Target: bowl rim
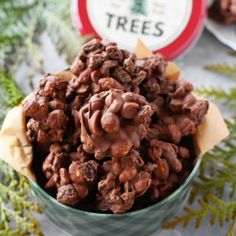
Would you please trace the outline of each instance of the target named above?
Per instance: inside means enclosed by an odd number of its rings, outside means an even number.
[[[200,166],[202,158],[198,158],[195,164],[193,169],[188,177],[179,188],[178,188],[174,191],[167,197],[158,202],[157,203],[147,207],[129,212],[116,214],[112,213],[102,213],[85,211],[65,205],[58,202],[55,198],[50,195],[34,181],[30,179],[29,178],[30,184],[34,187],[32,190],[36,199],[37,199],[34,189],[35,188],[43,195],[59,207],[60,207],[73,212],[75,213],[79,213],[87,216],[100,217],[105,217],[103,218],[110,217],[133,216],[147,212],[151,209],[156,208],[164,204],[172,199],[182,191],[192,180],[197,172]]]

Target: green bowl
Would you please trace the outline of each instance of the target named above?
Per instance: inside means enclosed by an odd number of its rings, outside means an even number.
[[[190,175],[182,185],[166,198],[159,202],[143,209],[121,214],[107,214],[87,212],[63,205],[58,202],[45,191],[35,182],[31,181],[32,188],[35,196],[39,203],[43,206],[45,214],[62,230],[76,236],[111,236],[130,236],[143,235],[141,236],[149,235],[157,230],[161,229],[162,223],[173,217],[176,213],[180,211],[184,204],[188,196],[188,194],[191,188],[192,182],[198,171],[201,162],[200,158],[196,163]]]

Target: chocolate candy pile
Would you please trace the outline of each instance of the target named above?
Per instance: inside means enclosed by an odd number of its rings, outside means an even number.
[[[210,17],[217,21],[221,23],[228,24],[236,23],[236,0],[215,0],[209,11],[209,13]]]
[[[97,211],[119,213],[153,204],[167,196],[185,180],[191,170],[194,159],[193,147],[188,144],[192,137],[196,132],[196,128],[201,122],[208,109],[208,101],[198,100],[191,94],[193,87],[190,83],[180,79],[174,80],[168,80],[165,75],[167,63],[164,57],[160,55],[139,59],[135,55],[120,49],[113,42],[93,40],[85,45],[71,66],[71,79],[59,74],[47,74],[42,80],[38,89],[22,103],[26,118],[26,126],[28,139],[32,142],[35,151],[34,158],[34,167],[39,183],[43,183],[43,187],[57,198],[60,203],[88,210]]]

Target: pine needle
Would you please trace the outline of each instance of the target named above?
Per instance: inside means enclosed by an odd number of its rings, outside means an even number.
[[[33,234],[37,236],[42,236],[43,234],[40,229],[40,225],[36,219],[34,213],[41,213],[41,207],[31,199],[33,199],[29,190],[30,186],[26,178],[21,175],[17,174],[13,169],[2,161],[0,161],[0,176],[1,180],[0,185],[0,235],[8,236],[16,235],[22,236],[29,235]]]
[[[196,228],[200,227],[203,221],[208,221],[210,216],[210,225],[218,224],[222,226],[226,223],[230,223],[231,224],[225,236],[232,236],[236,235],[236,200],[230,200],[235,198],[236,192],[236,159],[235,161],[236,153],[236,118],[235,116],[225,121],[230,131],[230,137],[222,142],[222,143],[211,151],[204,155],[200,169],[199,177],[193,185],[193,189],[191,193],[189,201],[190,203],[197,202],[198,206],[197,211],[187,206],[184,210],[184,214],[180,216],[176,216],[170,223],[166,223],[165,226],[169,228],[173,228],[180,224],[187,228],[190,222],[195,221]],[[216,88],[211,87],[209,88],[203,88],[198,90],[197,92],[222,104],[232,110],[236,109],[236,88],[232,87],[227,90],[220,88],[216,89]],[[225,64],[219,64],[217,65],[205,66],[208,70],[232,77],[236,76],[236,66]],[[236,56],[235,51],[232,55]],[[220,199],[224,197],[224,201]],[[229,201],[225,200],[227,198]]]
[[[1,128],[1,124],[9,108],[18,105],[23,98],[24,96],[20,89],[17,86],[13,80],[8,75],[3,72],[0,71],[0,114],[0,126]]]
[[[229,161],[230,160],[225,160],[221,162],[222,166],[222,167],[218,166],[218,169],[215,175],[200,175],[198,179],[193,185],[194,187],[191,193],[190,202],[193,202],[199,195],[203,196],[209,193],[213,193],[220,198],[221,198],[226,195],[225,194],[225,190],[227,185],[228,197],[232,199],[235,195],[236,191],[236,174],[235,170],[236,168],[236,164]]]
[[[228,106],[229,108],[234,109],[236,108],[236,88],[233,87],[227,90],[226,90],[222,88],[216,88],[218,89],[211,87],[207,88],[204,88],[196,90],[197,93],[205,96],[207,99],[210,98],[217,102],[218,101],[224,105]]]
[[[8,75],[3,72],[0,71],[0,85],[1,83],[0,92],[1,102],[3,102],[9,107],[13,107],[19,104],[23,97],[23,93],[21,91],[17,86],[13,80]]]
[[[0,3],[1,14],[0,17],[0,37],[1,41],[0,52],[0,69],[9,72],[9,69],[15,60],[15,55],[18,55],[18,48],[22,48],[22,44],[28,31],[28,27],[29,23],[34,16],[34,12],[36,4],[36,0],[32,1],[20,0],[16,1],[10,0],[1,0]]]
[[[46,20],[45,25],[47,31],[57,49],[61,54],[65,53],[66,58],[69,64],[71,63],[77,55],[77,53],[81,48],[85,42],[90,38],[88,37],[80,37],[78,33],[76,33],[71,22],[70,11],[67,10],[70,9],[70,2],[62,0],[51,0],[46,2],[47,6],[44,10],[42,14],[42,19]],[[58,8],[58,4],[61,6]]]
[[[236,75],[236,65],[222,64],[216,64],[212,65],[208,65],[204,67],[206,69],[210,71],[211,71],[222,74],[228,76],[232,76]]]
[[[235,56],[236,58],[236,51],[231,51],[228,53],[232,56]]]
[[[10,235],[8,236],[16,235],[23,236],[27,235],[32,234],[39,236],[43,235],[42,231],[40,230],[40,226],[34,215],[33,216],[34,212],[41,212],[39,205],[32,201],[32,197],[30,193],[30,187],[28,182],[26,178],[16,173],[12,168],[2,161],[0,161],[0,228],[0,235],[5,236]],[[9,108],[18,105],[23,98],[23,94],[20,89],[16,86],[15,82],[5,73],[0,71],[0,119],[2,119]]]
[[[72,26],[70,12],[69,1],[55,0],[45,1],[47,0],[16,0],[0,0],[0,7],[1,11],[0,18],[0,108],[0,126],[8,109],[17,105],[23,99],[24,95],[15,83],[13,79],[18,68],[23,61],[30,61],[29,66],[35,71],[35,65],[43,66],[36,62],[42,59],[35,51],[40,43],[38,40],[40,33],[47,30],[60,54],[64,54],[71,61],[85,40],[77,35]],[[34,201],[30,193],[30,187],[27,179],[13,171],[9,166],[0,161],[0,236],[10,236],[43,235],[40,229],[39,223],[33,214],[42,210]]]
[[[236,228],[236,217],[235,217],[232,224],[229,229],[225,236],[235,236]]]
[[[76,33],[71,21],[70,10],[70,1],[58,0],[52,0],[48,1],[44,0],[34,0],[30,1],[26,0],[20,0],[16,1],[12,0],[0,0],[0,9],[4,12],[0,16],[0,68],[14,76],[17,69],[22,62],[28,60],[30,62],[35,61],[34,65],[40,65],[37,61],[41,60],[41,57],[35,56],[35,50],[40,43],[38,39],[41,32],[45,31],[49,34],[59,53],[64,55],[70,64],[81,47],[90,37],[82,37],[77,33]]]
[[[210,194],[204,197],[204,199],[200,199],[197,201],[199,206],[199,210],[194,210],[191,208],[185,207],[184,210],[184,214],[180,216],[176,216],[173,220],[167,223],[164,223],[164,227],[170,229],[170,228],[174,228],[181,223],[184,228],[185,228],[191,223],[189,222],[195,221],[195,228],[199,228],[202,223],[210,216],[210,221],[211,225],[216,224],[217,221],[221,226],[222,226],[226,223],[235,219],[236,213],[236,201],[231,201],[227,202],[222,200],[221,199]],[[232,226],[232,230],[231,231],[235,230],[235,226],[233,224]]]
[[[225,140],[220,144],[222,145],[217,146],[212,150],[205,154],[201,164],[200,175],[204,176],[208,173],[212,176],[216,174],[216,171],[223,162],[227,160],[231,163],[236,156],[236,150],[235,146],[236,142],[236,117],[232,117],[231,119],[225,119],[225,121],[230,132],[230,137]]]

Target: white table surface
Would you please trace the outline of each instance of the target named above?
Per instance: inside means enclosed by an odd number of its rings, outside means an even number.
[[[213,73],[207,71],[203,69],[204,65],[222,62],[228,62],[234,64],[236,63],[236,59],[228,54],[229,49],[220,43],[212,36],[208,32],[204,32],[201,38],[194,48],[186,55],[181,59],[177,60],[177,62],[182,71],[182,76],[184,79],[192,81],[197,86],[220,86],[227,88],[231,86],[235,86],[236,83],[230,80]],[[176,230],[165,230],[153,234],[152,236],[212,236],[210,235],[219,236],[223,236],[228,226],[226,224],[224,228],[217,226],[211,227],[207,222],[198,230],[194,230],[194,226],[192,223],[186,230],[179,226]],[[44,71],[51,72],[60,71],[67,67],[67,65],[63,57],[59,57],[56,52],[54,47],[45,33],[40,39],[42,43],[42,51],[44,59]],[[66,234],[60,230],[44,215],[37,216],[41,223],[43,231],[46,236],[66,236]],[[19,84],[27,94],[31,90],[25,81],[24,76],[27,72],[28,68],[24,63],[18,72],[16,79]],[[34,80],[34,84],[37,85],[41,77],[42,76],[37,76]],[[224,114],[227,111],[222,110]]]

